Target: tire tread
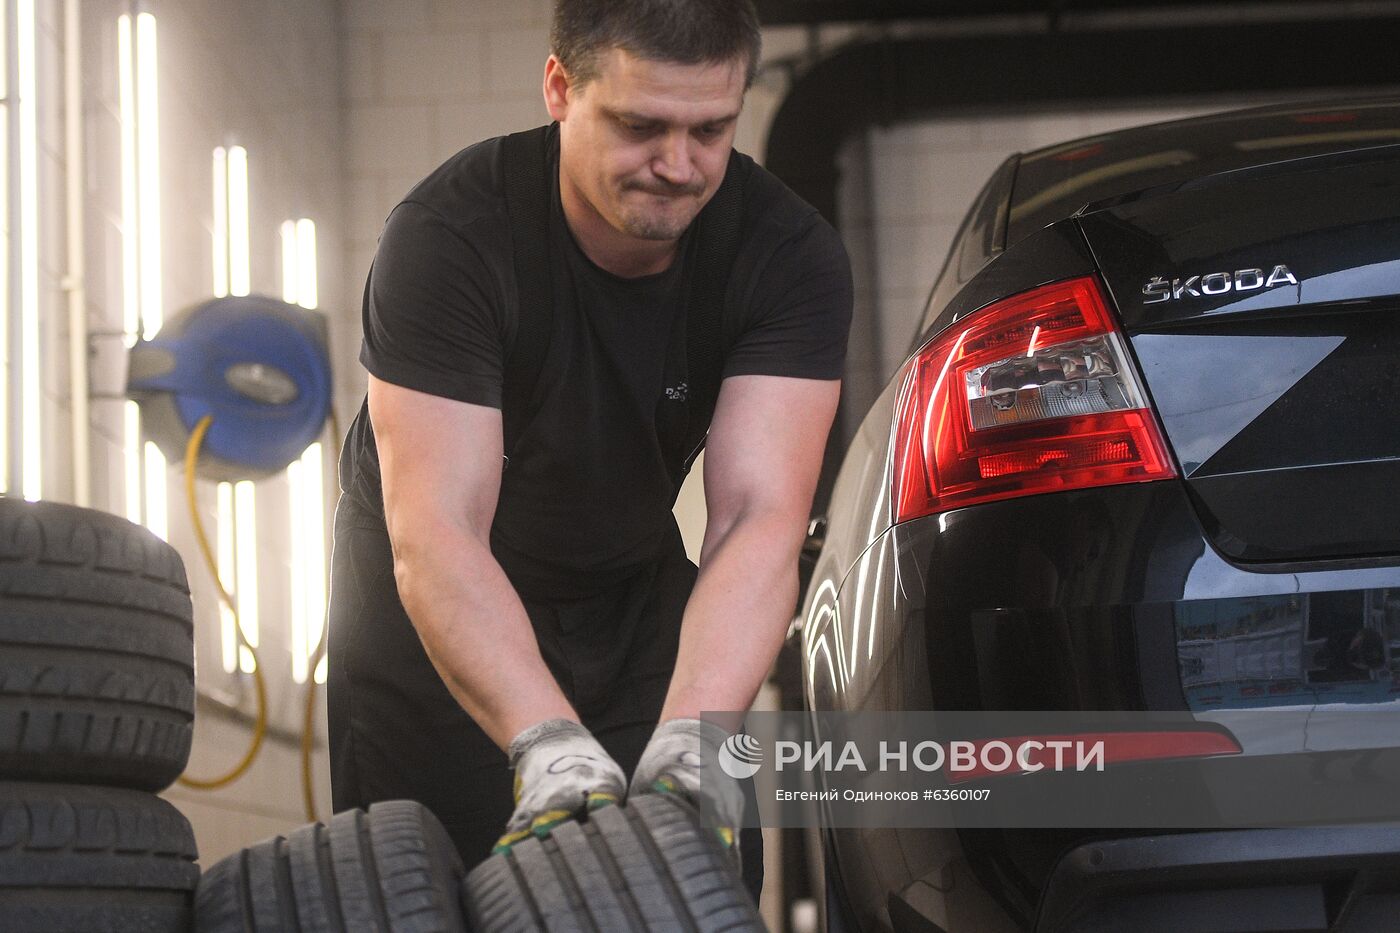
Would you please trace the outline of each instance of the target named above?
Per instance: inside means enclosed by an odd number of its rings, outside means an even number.
[[[544,839],[526,839],[505,853],[489,858],[470,873],[463,893],[473,933],[569,933],[573,931],[667,931],[671,933],[724,933],[728,931],[760,932],[765,928],[729,856],[689,804],[665,795],[644,795],[626,803],[592,812],[585,821],[560,824]]]
[[[195,696],[191,601],[182,561],[175,550],[145,529],[107,513],[50,502],[30,502],[0,497],[0,779],[101,784],[155,792],[168,786],[186,766],[192,741]]]
[[[170,803],[148,794],[124,789],[46,783],[0,782],[0,928],[8,932],[86,929],[117,930],[136,926],[154,931],[185,930],[191,915],[192,898],[199,876],[194,834],[187,820]]]
[[[390,933],[465,933],[459,896],[464,870],[441,825],[421,805],[407,801],[392,801],[334,815],[329,824],[313,823],[241,851],[217,863],[200,883],[196,914],[200,933],[335,933],[360,930]],[[228,902],[241,899],[241,907],[229,909]]]

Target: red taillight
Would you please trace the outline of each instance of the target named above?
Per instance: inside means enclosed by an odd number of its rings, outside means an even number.
[[[1085,277],[1046,286],[997,302],[963,319],[922,348],[903,370],[896,410],[894,448],[894,498],[897,522],[963,506],[1038,493],[1170,478],[1176,475],[1163,438],[1095,278]]]

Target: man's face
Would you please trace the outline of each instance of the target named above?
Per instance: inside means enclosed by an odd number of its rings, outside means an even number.
[[[553,58],[546,74],[546,97],[552,114],[561,124],[561,171],[586,207],[618,232],[643,240],[675,240],[682,234],[719,187],[725,172],[743,99],[745,70],[742,58],[729,63],[689,65],[648,60],[614,48],[600,56],[597,76],[581,87],[570,84]]]

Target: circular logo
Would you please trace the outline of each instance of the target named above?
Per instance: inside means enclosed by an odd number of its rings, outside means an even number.
[[[718,753],[718,762],[722,771],[732,778],[740,780],[752,777],[762,766],[763,756],[761,745],[754,737],[744,733],[736,733],[725,740]]]

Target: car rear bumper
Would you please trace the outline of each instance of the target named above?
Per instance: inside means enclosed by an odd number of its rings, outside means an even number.
[[[1137,837],[1087,843],[1070,850],[1058,861],[1043,892],[1035,930],[1039,933],[1172,930],[1176,933],[1275,930],[1310,930],[1379,931],[1392,929],[1400,911],[1400,826],[1383,826],[1229,831]]]
[[[1033,497],[967,508],[897,525],[874,539],[838,586],[815,591],[803,624],[804,689],[813,710],[1191,710],[1207,714],[1352,702],[1376,711],[1400,698],[1389,644],[1383,668],[1346,673],[1344,661],[1345,637],[1315,638],[1289,600],[1386,599],[1389,613],[1400,617],[1400,561],[1378,559],[1250,566],[1225,560],[1209,543],[1181,481],[1173,480]],[[1142,837],[1142,830],[929,829],[834,834],[844,887],[858,916],[877,916],[891,896],[967,863],[983,888],[1019,926],[1030,928],[1043,894],[1047,922],[1092,921],[1125,897],[1147,914],[1152,903],[1219,883],[1223,861],[1245,858],[1247,841],[1258,850],[1243,870],[1258,872],[1239,889],[1278,887],[1270,862],[1289,855],[1285,843],[1337,839],[1310,829],[1272,835],[1227,830]],[[1188,671],[1182,657],[1253,633],[1203,632],[1198,620],[1215,612],[1236,620],[1252,605],[1259,624],[1271,611],[1300,630],[1291,645],[1293,671],[1267,660],[1281,654],[1271,649],[1240,660],[1239,677]],[[1076,872],[1070,849],[1087,864],[1094,846],[1106,854],[1183,850],[1164,878],[1182,878],[1179,888],[1157,893],[1150,886],[1152,871]],[[1309,916],[1303,901],[1351,882],[1305,881],[1291,914]],[[948,912],[977,901],[969,885],[937,894]],[[1377,859],[1376,851],[1364,848],[1331,863],[1344,875],[1346,858]],[[1271,750],[1276,755],[1323,749],[1299,745]],[[1124,922],[1083,929],[1151,929]],[[1232,840],[1236,847],[1228,858],[1209,854]],[[1088,839],[1119,836],[1122,850]],[[1323,733],[1313,727],[1304,740],[1316,743]],[[1253,929],[1295,929],[1261,922]],[[1237,894],[1243,911],[1253,895]]]

